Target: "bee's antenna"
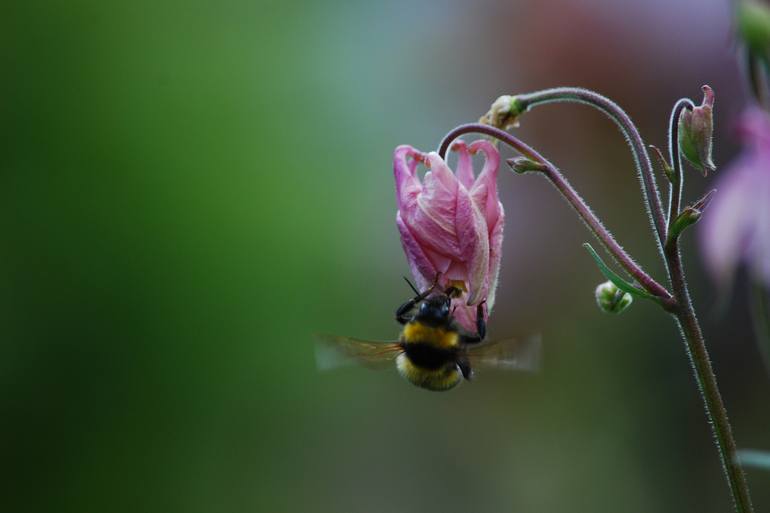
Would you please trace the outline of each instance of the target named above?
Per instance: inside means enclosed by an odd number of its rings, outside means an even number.
[[[416,288],[409,280],[405,275],[403,278],[409,286],[414,292],[415,294],[419,296],[420,294],[420,293]]]

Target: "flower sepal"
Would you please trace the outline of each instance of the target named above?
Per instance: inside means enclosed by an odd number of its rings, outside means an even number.
[[[670,244],[678,238],[686,228],[698,222],[701,218],[704,211],[708,206],[717,190],[714,188],[693,204],[684,208],[671,225],[668,235],[667,241],[667,245]]]

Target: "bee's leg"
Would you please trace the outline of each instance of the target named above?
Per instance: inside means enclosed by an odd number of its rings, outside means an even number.
[[[456,362],[457,365],[461,372],[463,376],[466,380],[471,380],[473,376],[473,372],[469,361],[464,357],[459,357]]]
[[[397,321],[401,324],[405,324],[413,318],[409,315],[411,311],[418,303],[426,298],[434,289],[438,281],[438,274],[432,285],[425,291],[416,295],[415,297],[404,303],[396,310],[395,316]],[[407,283],[414,289],[410,282],[407,279]]]
[[[486,335],[486,323],[484,319],[484,315],[483,306],[486,301],[482,301],[477,307],[477,317],[476,319],[477,335],[469,335],[463,337],[463,342],[467,344],[472,344],[481,342],[485,339]]]

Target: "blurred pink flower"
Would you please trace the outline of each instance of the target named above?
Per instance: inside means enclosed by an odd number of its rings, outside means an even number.
[[[467,145],[461,141],[455,142],[451,149],[459,153],[456,172],[452,172],[445,161],[435,152],[426,154],[406,145],[399,146],[394,153],[394,170],[398,205],[397,224],[410,268],[420,290],[428,288],[438,275],[442,290],[453,285],[464,292],[454,300],[455,317],[462,327],[475,333],[476,305],[485,300],[485,319],[493,306],[500,267],[504,219],[503,207],[498,198],[496,182],[500,160],[498,150],[489,141],[479,140]],[[472,156],[480,151],[486,158],[482,171],[474,178]],[[417,174],[417,165],[423,163],[429,170],[421,181]]]
[[[736,269],[740,264],[746,264],[752,274],[752,278],[770,286],[770,119],[767,114],[756,108],[744,112],[739,125],[739,133],[744,143],[743,151],[728,167],[716,184],[717,192],[701,222],[700,241],[707,267],[720,286],[729,286]]]

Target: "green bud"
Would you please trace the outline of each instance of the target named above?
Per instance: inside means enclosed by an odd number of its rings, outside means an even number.
[[[667,245],[672,241],[678,238],[685,229],[699,221],[703,214],[703,212],[708,206],[717,190],[713,189],[705,194],[704,196],[692,205],[684,208],[674,221],[669,230]]]
[[[505,160],[513,171],[520,175],[528,172],[542,172],[546,170],[547,166],[540,162],[535,161],[523,156],[513,158]]]
[[[508,95],[504,95],[497,98],[490,108],[488,112],[479,119],[480,123],[492,126],[504,130],[518,126],[518,117],[523,111],[523,107],[519,99],[515,96]]]
[[[704,98],[702,104],[692,110],[683,110],[679,120],[679,142],[681,155],[705,176],[710,171],[714,172],[716,168],[712,160],[713,111],[714,99],[713,89],[704,85],[702,89],[704,94]]]
[[[618,314],[624,311],[632,304],[633,300],[632,296],[628,293],[621,290],[609,280],[597,286],[595,293],[596,302],[600,310],[606,313]]]
[[[765,59],[767,59],[770,48],[770,8],[755,1],[745,0],[738,3],[736,14],[737,30],[744,42],[752,53]]]

